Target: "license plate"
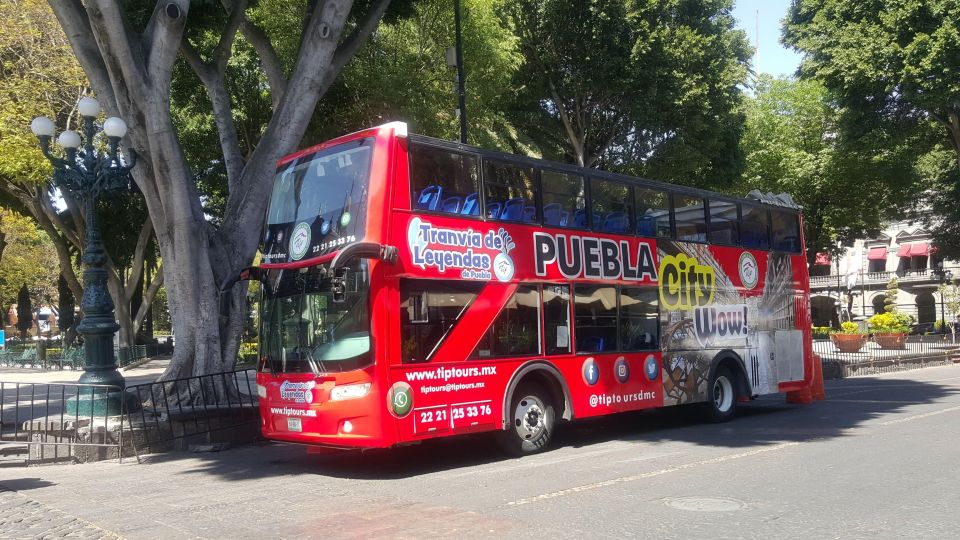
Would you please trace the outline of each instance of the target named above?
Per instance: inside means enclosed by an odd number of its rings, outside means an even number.
[[[302,423],[300,418],[287,418],[287,427],[288,431],[295,432],[302,432]]]

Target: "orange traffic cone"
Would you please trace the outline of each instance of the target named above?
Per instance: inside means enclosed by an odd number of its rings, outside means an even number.
[[[814,376],[811,386],[812,399],[816,400],[825,400],[825,392],[822,368],[822,359],[817,355],[813,355],[814,360],[813,364],[814,370]]]

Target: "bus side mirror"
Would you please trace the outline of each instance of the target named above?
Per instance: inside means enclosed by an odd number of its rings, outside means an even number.
[[[234,276],[229,277],[220,285],[219,292],[219,313],[221,317],[225,318],[229,315],[231,299],[229,294],[235,284],[240,281],[247,281],[252,280],[263,281],[265,274],[261,268],[257,267],[249,267],[242,270]]]
[[[341,267],[336,270],[334,275],[331,279],[331,285],[332,301],[335,303],[343,303],[346,299],[346,282],[345,275],[348,268],[346,267]]]

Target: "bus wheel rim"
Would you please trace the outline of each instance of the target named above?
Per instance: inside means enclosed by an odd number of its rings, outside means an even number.
[[[545,429],[545,407],[543,403],[539,398],[532,396],[526,396],[519,401],[515,409],[514,420],[514,427],[519,437],[523,440],[531,441],[536,439],[542,434]]]
[[[714,381],[714,390],[713,394],[714,398],[714,403],[717,409],[722,412],[726,412],[731,407],[733,396],[732,385],[727,377],[721,376]]]

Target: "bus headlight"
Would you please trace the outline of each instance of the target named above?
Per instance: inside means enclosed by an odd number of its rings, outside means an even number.
[[[267,399],[267,392],[266,387],[260,384],[257,384],[257,392],[259,397],[263,399]]]
[[[365,396],[369,393],[371,387],[371,383],[353,384],[334,387],[331,391],[330,398],[331,401],[339,401],[343,400],[361,398]]]

